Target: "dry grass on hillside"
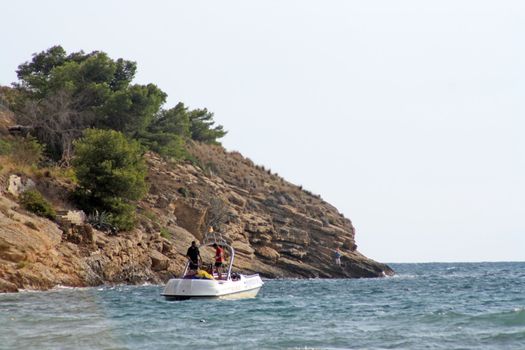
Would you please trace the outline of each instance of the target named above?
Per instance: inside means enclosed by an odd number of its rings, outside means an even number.
[[[246,190],[253,196],[260,196],[277,202],[281,204],[287,204],[291,205],[304,214],[327,222],[331,224],[343,224],[348,221],[337,209],[322,199],[319,195],[315,195],[299,186],[292,184],[263,166],[256,165],[249,159],[244,157],[237,151],[229,152],[219,146],[212,146],[204,144],[192,143],[188,146],[190,152],[198,161],[200,167],[211,175],[217,175],[229,184]]]

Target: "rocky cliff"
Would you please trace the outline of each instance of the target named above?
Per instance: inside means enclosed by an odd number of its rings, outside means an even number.
[[[335,208],[320,198],[253,163],[236,152],[228,152],[221,147],[192,143],[188,149],[195,161],[182,163],[168,163],[152,152],[146,155],[149,168],[148,180],[151,185],[149,193],[138,205],[139,226],[134,231],[110,235],[93,229],[90,225],[72,222],[66,218],[54,222],[36,216],[22,209],[17,202],[16,195],[7,191],[10,176],[17,173],[25,181],[31,178],[38,190],[44,194],[63,215],[74,209],[68,199],[68,193],[74,185],[66,179],[54,176],[48,171],[21,170],[4,162],[0,174],[0,291],[15,291],[19,289],[47,289],[56,285],[85,286],[109,283],[160,283],[181,272],[185,262],[184,253],[192,240],[201,240],[208,225],[213,224],[236,250],[235,269],[250,272],[257,272],[266,277],[351,277],[378,277],[394,273],[389,267],[369,259],[358,252],[352,223]],[[334,264],[334,250],[338,246],[343,254],[341,267]],[[211,251],[203,253],[211,260]]]

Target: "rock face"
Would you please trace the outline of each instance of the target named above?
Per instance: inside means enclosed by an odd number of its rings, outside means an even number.
[[[24,182],[22,178],[19,176],[14,174],[10,176],[9,177],[9,181],[7,189],[8,192],[14,196],[17,197],[23,192],[34,187],[35,183],[30,179],[28,179]]]
[[[213,215],[214,204],[211,199],[220,199],[226,214],[221,231],[230,240],[238,253],[239,267],[243,269],[258,272],[267,277],[375,277],[394,273],[389,267],[371,260],[359,253],[355,241],[355,230],[351,222],[329,204],[317,196],[252,163],[237,152],[227,152],[221,147],[194,143],[189,150],[199,163],[199,168],[186,164],[178,164],[170,171],[158,157],[149,157],[150,175],[153,183],[162,190],[153,191],[147,199],[152,203],[164,197],[176,196],[175,203],[183,202],[185,206],[191,207],[194,214],[189,211],[175,211],[177,223],[192,221],[198,232],[205,232],[205,227],[200,225]],[[338,246],[343,253],[342,268],[334,265],[334,251]],[[180,192],[187,195],[180,198]]]
[[[174,274],[178,274],[184,260],[174,248],[170,241],[156,234],[146,235],[138,230],[122,234],[117,237],[109,237],[104,233],[94,230],[88,225],[76,226],[68,228],[60,227],[56,224],[23,211],[15,202],[4,196],[0,196],[0,292],[12,292],[20,288],[29,289],[47,289],[57,285],[80,286],[92,286],[107,283],[141,283],[146,282],[159,283]]]
[[[213,224],[236,250],[235,269],[250,272],[257,272],[266,277],[378,277],[394,273],[389,267],[369,259],[358,252],[353,224],[332,206],[316,196],[253,163],[236,152],[230,153],[219,146],[190,144],[190,151],[197,161],[193,163],[168,164],[155,154],[148,154],[150,192],[139,204],[138,212],[139,224],[137,229],[111,237],[83,223],[81,213],[68,212],[72,207],[59,195],[67,190],[54,179],[33,179],[37,188],[53,201],[58,210],[68,213],[60,224],[34,216],[19,207],[13,194],[8,193],[9,174],[0,174],[1,185],[0,198],[0,292],[11,292],[20,289],[47,289],[56,285],[87,286],[108,283],[159,283],[181,273],[186,260],[184,256],[192,240],[201,241],[209,223]],[[341,250],[343,267],[334,265],[334,252],[338,246]],[[200,254],[211,261],[213,251],[205,250]]]

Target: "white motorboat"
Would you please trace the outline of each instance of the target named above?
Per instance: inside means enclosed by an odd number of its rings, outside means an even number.
[[[216,243],[229,250],[229,262],[227,272],[220,277],[215,273],[212,275],[205,273],[209,278],[198,278],[199,275],[189,269],[189,261],[186,265],[184,272],[180,278],[171,278],[166,285],[162,294],[166,299],[177,300],[184,300],[192,298],[240,299],[245,298],[255,298],[263,284],[262,280],[258,274],[249,275],[245,275],[237,273],[232,273],[232,269],[235,253],[234,249],[222,239],[218,241],[216,239],[212,242],[205,242],[198,248],[210,246]]]

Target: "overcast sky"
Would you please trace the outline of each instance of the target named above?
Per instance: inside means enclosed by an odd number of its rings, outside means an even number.
[[[355,223],[359,251],[382,262],[475,261],[525,261],[525,2],[500,0],[378,1],[245,1],[32,1],[5,1],[0,7],[0,17],[4,34],[0,48],[0,84],[6,85],[16,80],[15,67],[31,58],[31,54],[59,44],[69,51],[105,51],[113,58],[124,57],[138,62],[137,83],[155,83],[169,95],[167,108],[181,101],[193,108],[206,107],[215,113],[215,119],[229,131],[222,144],[229,150],[235,150],[325,198]]]

